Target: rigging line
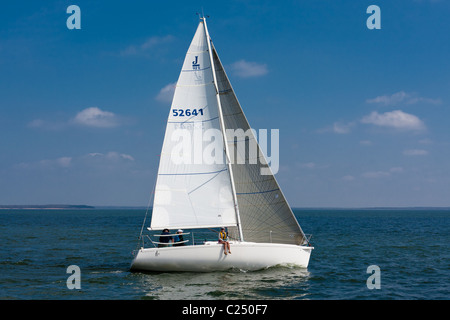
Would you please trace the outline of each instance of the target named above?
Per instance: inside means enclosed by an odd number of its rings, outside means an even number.
[[[216,178],[220,173],[227,170],[226,168],[223,170],[219,171],[212,177],[211,178],[200,185],[192,190],[188,192],[188,196],[189,195],[203,186],[208,183],[212,180]]]
[[[195,208],[195,207],[192,203],[191,198],[188,193],[188,197],[187,197],[191,206],[194,216],[195,222],[195,224],[199,225],[198,224],[198,219],[197,214]]]
[[[187,119],[188,120],[182,121],[168,121],[168,123],[180,123],[184,124],[185,123],[202,123],[212,121],[217,119],[219,118],[217,115],[217,117],[205,120],[195,121],[188,121],[193,118],[192,117]]]
[[[152,192],[147,205],[146,211],[143,222],[138,240],[138,241],[137,245],[136,250],[138,249],[143,232],[147,217],[150,206],[150,204],[153,198],[154,198],[156,185],[156,180],[158,179],[155,179],[155,181]]]

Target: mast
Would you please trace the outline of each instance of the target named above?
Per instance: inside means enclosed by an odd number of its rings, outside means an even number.
[[[225,148],[226,159],[231,182],[232,191],[238,228],[240,240],[244,242],[244,240],[240,218],[239,210],[234,179],[233,176],[231,161],[229,157],[229,153],[226,133],[225,132],[225,126],[223,116],[222,109],[216,75],[214,63],[212,55],[211,40],[207,27],[206,23],[206,19],[204,16],[199,19],[203,21],[203,23],[207,39],[207,42],[210,60],[213,77],[214,85],[216,92],[220,122],[221,132],[222,130],[223,141]]]

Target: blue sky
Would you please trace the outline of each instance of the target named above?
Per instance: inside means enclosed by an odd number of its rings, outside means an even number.
[[[442,0],[377,1],[86,1],[23,1],[3,3],[0,15],[0,204],[44,204],[53,203],[138,206],[146,205],[155,180],[164,131],[170,105],[170,87],[178,78],[183,59],[198,24],[196,13],[202,10],[207,14],[209,31],[252,128],[280,129],[280,169],[276,176],[290,204],[297,207],[434,206],[450,206],[450,62],[450,2]],[[73,3],[81,8],[81,30],[68,30],[66,8]],[[366,25],[368,5],[377,4],[381,10],[381,30],[369,30]]]

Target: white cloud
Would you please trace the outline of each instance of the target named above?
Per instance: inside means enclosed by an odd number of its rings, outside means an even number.
[[[390,168],[389,172],[392,173],[401,173],[405,170],[401,167],[393,167],[391,168]]]
[[[296,166],[301,168],[314,169],[324,169],[329,167],[329,165],[324,165],[318,164],[314,162],[308,162],[306,163],[296,163]]]
[[[403,151],[403,154],[409,156],[423,156],[428,154],[428,151],[420,149],[408,149]]]
[[[358,143],[360,143],[360,145],[365,146],[371,146],[372,144],[373,143],[369,140],[362,140]]]
[[[105,156],[106,159],[115,161],[118,160],[127,160],[134,161],[135,159],[130,155],[122,153],[114,152],[108,152]]]
[[[310,162],[306,163],[300,163],[299,166],[303,168],[313,169],[317,167],[317,164],[313,162]]]
[[[152,49],[162,44],[168,43],[172,41],[173,41],[174,37],[170,35],[169,35],[161,37],[159,36],[154,36],[147,39],[145,41],[138,45],[131,45],[124,49],[120,51],[120,56],[128,56],[145,55]]]
[[[136,162],[134,157],[129,154],[122,153],[114,151],[110,151],[105,153],[95,152],[91,153],[78,157],[78,162],[83,169],[89,170],[93,170],[96,172],[102,172],[109,171],[120,172],[127,171],[134,168]]]
[[[57,159],[56,160],[57,165],[61,166],[62,167],[70,167],[72,161],[72,157],[61,157]]]
[[[248,62],[244,60],[239,60],[231,65],[231,70],[238,76],[243,78],[254,77],[262,76],[268,73],[267,65],[265,64],[261,64],[254,62]]]
[[[441,99],[437,99],[422,97],[411,97],[407,102],[407,104],[414,104],[422,102],[427,104],[431,104],[438,105],[442,103],[442,101]]]
[[[103,160],[112,161],[127,160],[131,161],[135,161],[134,157],[130,155],[113,151],[112,151],[105,154],[101,153],[88,153],[87,158],[93,159],[97,159],[103,161]]]
[[[385,171],[373,171],[369,172],[366,172],[361,175],[365,178],[375,179],[379,178],[388,177],[390,176],[390,173]]]
[[[38,129],[54,131],[59,131],[67,127],[67,121],[49,120],[35,119],[33,120],[27,124],[28,127],[34,129]]]
[[[60,119],[54,120],[50,120],[34,119],[27,124],[28,128],[46,130],[59,131],[70,127],[71,126],[76,125],[101,128],[108,128],[115,127],[132,122],[132,119],[128,119],[117,115],[111,112],[102,110],[97,107],[89,107],[77,113],[76,116],[68,120],[67,119],[61,120]]]
[[[91,166],[98,167],[102,167],[105,165],[113,166],[117,167],[135,161],[134,157],[128,154],[113,151],[105,153],[99,153],[95,152],[80,156],[71,157],[65,156],[53,159],[47,159],[31,162],[23,162],[15,165],[16,168],[25,169],[45,169],[72,168],[80,166],[84,168]]]
[[[399,91],[401,92],[398,92],[388,96],[388,95],[379,96],[375,98],[366,100],[367,103],[377,103],[387,105],[385,106],[391,105],[395,105],[403,101],[408,95],[408,94],[403,91]]]
[[[89,153],[88,156],[93,157],[101,157],[104,155],[101,153]]]
[[[330,126],[323,128],[317,130],[318,133],[326,133],[330,132],[338,134],[347,134],[351,132],[352,126],[353,128],[355,124],[354,122],[344,123],[339,122],[335,122],[332,126]]]
[[[133,157],[130,155],[124,154],[120,154],[120,157],[123,159],[133,161],[135,160],[134,157]]]
[[[389,177],[393,174],[401,173],[405,170],[401,167],[393,167],[386,171],[371,171],[363,173],[361,176],[365,178],[372,179],[386,178]]]
[[[73,158],[72,157],[68,157],[64,156],[66,157],[61,157],[54,159],[46,159],[34,162],[22,162],[14,166],[14,167],[22,169],[49,169],[68,168],[72,166],[73,162]]]
[[[336,122],[333,125],[333,132],[340,134],[345,134],[350,133],[351,129],[351,127],[355,124],[353,123],[344,124]]]
[[[169,103],[172,101],[175,89],[177,83],[175,81],[174,83],[170,83],[161,89],[156,97],[156,100],[161,101],[159,102]]]
[[[41,119],[35,119],[31,121],[28,125],[29,127],[34,128],[40,128],[45,126],[45,121],[44,121]]]
[[[391,95],[386,95],[378,96],[375,98],[366,100],[367,103],[371,103],[380,104],[386,106],[393,106],[401,104],[407,105],[419,103],[421,102],[431,104],[440,104],[442,103],[441,99],[435,99],[423,97],[418,96],[416,93],[408,93],[404,91],[400,91]]]
[[[102,110],[97,107],[91,107],[83,110],[77,114],[73,120],[74,123],[81,125],[90,127],[105,128],[109,128],[119,126],[120,124],[119,118],[114,113]]]
[[[67,168],[71,166],[72,162],[72,157],[60,157],[60,158],[49,160],[43,160],[39,161],[39,163],[41,166],[48,167],[54,167]]]
[[[404,112],[400,110],[395,110],[390,112],[386,112],[381,114],[375,111],[361,119],[361,122],[367,124],[371,124],[379,126],[395,128],[395,129],[412,130],[421,130],[425,129],[425,125],[417,116],[410,114]]]
[[[418,141],[420,144],[433,144],[433,141],[431,139],[425,138],[426,139],[422,139]]]

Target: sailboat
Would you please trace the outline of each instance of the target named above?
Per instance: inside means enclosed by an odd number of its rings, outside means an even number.
[[[186,55],[176,86],[167,123],[154,193],[150,227],[146,228],[152,232],[168,229],[173,231],[166,235],[156,235],[156,240],[152,240],[153,247],[143,245],[136,250],[130,270],[155,271],[179,271],[208,272],[235,269],[248,271],[263,269],[279,265],[307,267],[313,247],[309,244],[309,240],[303,232],[274,176],[239,103],[210,37],[205,17],[200,17],[199,23]],[[226,253],[223,245],[216,240],[199,243],[184,241],[182,246],[165,245],[164,236],[174,236],[174,230],[182,229],[186,239],[190,239],[189,233],[184,230],[227,228],[232,253]],[[214,158],[224,161],[203,161],[195,155],[208,153],[204,150],[208,140],[204,137],[211,132],[220,132],[223,145],[221,150],[215,150]],[[252,153],[238,145],[243,141],[256,145],[256,152]],[[145,232],[143,224],[140,239],[150,238]],[[180,147],[181,135],[188,140]]]

